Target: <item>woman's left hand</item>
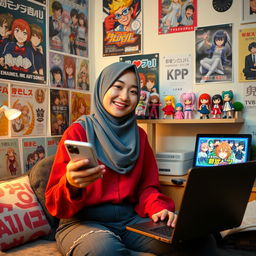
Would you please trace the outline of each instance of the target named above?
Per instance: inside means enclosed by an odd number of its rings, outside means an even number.
[[[165,209],[161,211],[152,215],[152,217],[151,217],[154,222],[163,221],[166,219],[167,219],[167,226],[175,227],[176,222],[177,220],[177,216],[176,214],[172,212],[167,210],[168,209]]]

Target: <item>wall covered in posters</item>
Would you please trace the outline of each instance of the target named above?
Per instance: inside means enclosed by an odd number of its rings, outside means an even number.
[[[28,171],[38,161],[46,156],[55,154],[59,140],[67,127],[82,114],[89,114],[91,93],[89,74],[89,0],[78,1],[72,0],[40,0],[36,1],[24,0],[5,0],[0,2],[0,106],[4,105],[21,110],[21,116],[9,122],[4,114],[0,113],[0,135],[1,155],[6,161],[0,165],[0,177],[18,175]],[[71,92],[77,93],[79,97],[78,104],[82,102],[87,106],[86,112],[82,112],[78,106],[72,110],[73,119],[70,118]]]

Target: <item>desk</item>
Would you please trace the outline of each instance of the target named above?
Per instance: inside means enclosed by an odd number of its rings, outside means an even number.
[[[161,192],[167,195],[173,199],[175,203],[176,209],[177,210],[181,209],[180,208],[181,202],[185,187],[185,182],[181,185],[177,185],[173,183],[172,183],[171,179],[174,178],[181,178],[186,180],[187,179],[187,175],[179,176],[169,176],[159,175],[159,177],[161,188]],[[250,196],[249,201],[256,200],[256,182],[255,182]]]

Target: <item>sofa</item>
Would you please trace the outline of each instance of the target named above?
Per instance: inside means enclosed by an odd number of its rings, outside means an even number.
[[[17,177],[7,178],[0,180],[0,256],[4,255],[31,256],[61,256],[60,252],[58,252],[57,245],[55,241],[55,233],[59,220],[49,214],[45,206],[45,199],[44,194],[54,157],[50,156],[38,162],[28,173]],[[237,234],[223,239],[219,237],[218,241],[217,255],[220,256],[256,256],[256,231]],[[141,256],[151,255],[153,254],[141,253]]]

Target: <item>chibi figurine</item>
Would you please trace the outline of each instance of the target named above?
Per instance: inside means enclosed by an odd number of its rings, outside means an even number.
[[[226,119],[228,116],[228,118],[232,118],[233,117],[232,112],[234,109],[232,102],[233,98],[233,91],[231,90],[229,91],[224,91],[222,92],[223,104],[223,117],[221,118]]]
[[[167,116],[173,117],[175,112],[175,108],[174,110],[175,105],[175,101],[174,96],[166,96],[164,100],[165,104],[165,105],[162,109],[163,113],[164,111],[164,117],[162,118],[166,119]]]
[[[155,93],[151,93],[149,97],[149,104],[150,110],[149,115],[149,119],[158,119],[158,107],[162,105],[161,104],[159,94]]]
[[[181,103],[177,103],[175,107],[174,119],[184,119],[183,106]]]
[[[200,119],[203,119],[205,116],[208,120],[209,119],[210,107],[211,102],[211,98],[209,94],[205,93],[199,96],[198,105],[198,112],[200,112]]]
[[[220,118],[221,116],[223,105],[223,100],[221,95],[219,94],[215,94],[214,96],[213,94],[212,101],[212,105],[211,112],[213,116],[214,120],[216,118]]]
[[[145,118],[147,107],[149,92],[141,90],[140,93],[140,99],[136,107],[135,113],[138,119],[142,119]]]
[[[192,117],[192,113],[195,109],[195,105],[196,97],[194,93],[192,92],[188,92],[186,93],[182,93],[180,97],[180,100],[183,106],[184,115],[184,119],[191,119]]]

